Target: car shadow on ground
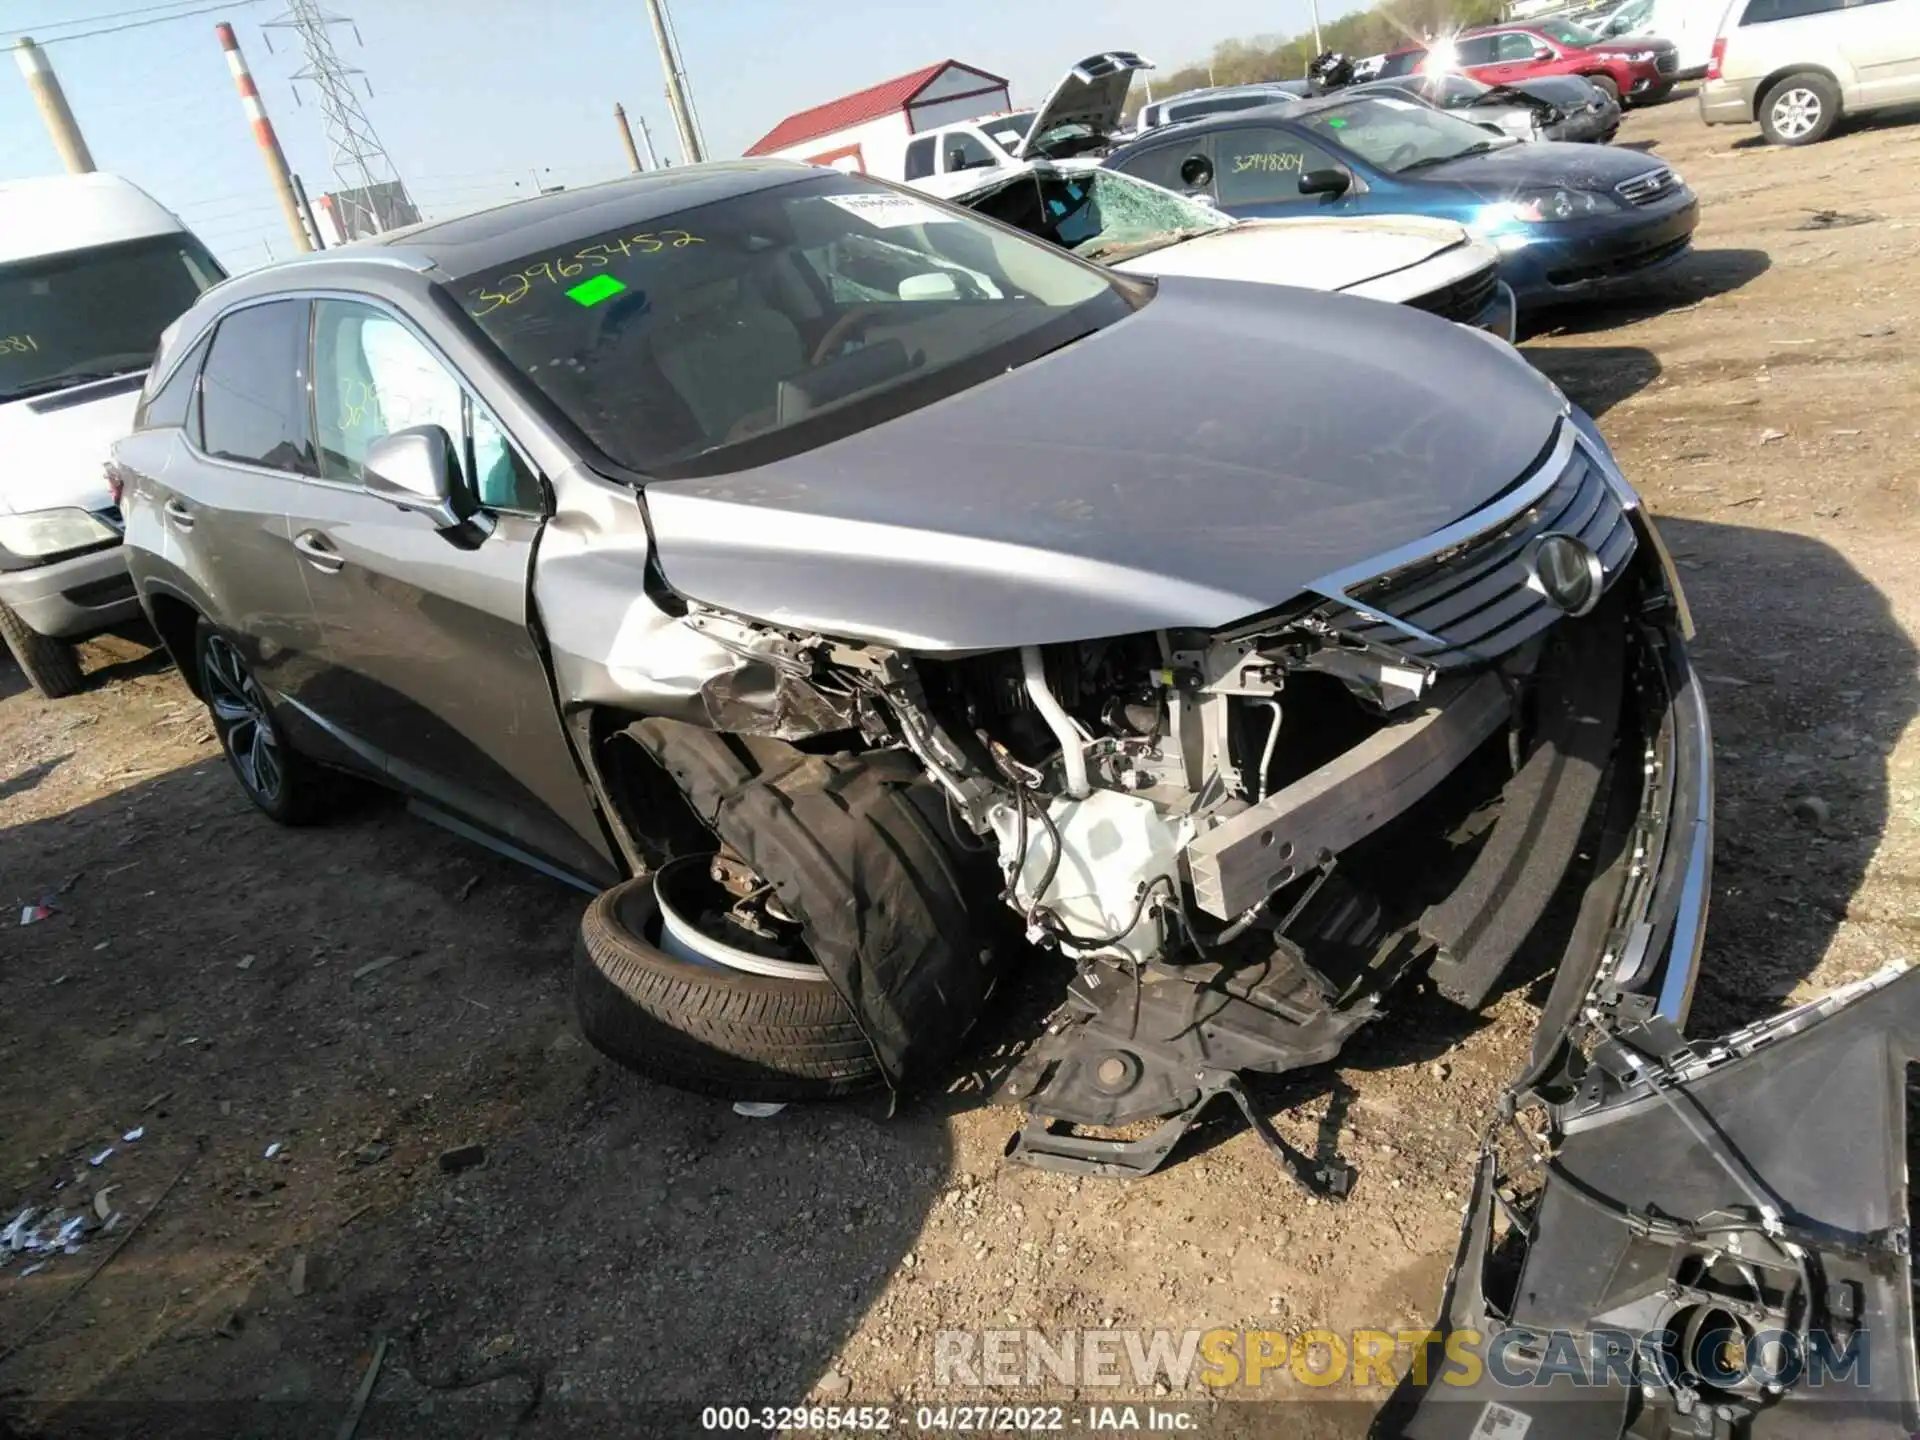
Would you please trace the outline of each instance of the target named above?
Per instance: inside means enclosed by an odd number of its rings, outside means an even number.
[[[1596,419],[1655,382],[1662,374],[1662,365],[1654,352],[1638,346],[1541,346],[1525,349],[1520,353]]]
[[[1693,250],[1675,263],[1611,294],[1588,301],[1574,301],[1522,315],[1521,340],[1560,335],[1580,335],[1606,330],[1691,306],[1741,288],[1767,271],[1772,263],[1766,251],[1738,248]]]
[[[220,760],[208,760],[0,834],[0,871],[28,893],[83,875],[52,918],[6,934],[8,1005],[0,1010],[0,1125],[10,1162],[0,1203],[59,1203],[54,1183],[116,1184],[129,1218],[142,1217],[182,1165],[188,1173],[114,1260],[6,1365],[4,1393],[31,1435],[332,1435],[379,1336],[393,1341],[361,1434],[504,1434],[536,1393],[537,1412],[513,1434],[695,1432],[701,1404],[790,1404],[806,1398],[908,1252],[950,1176],[953,1149],[942,1116],[915,1106],[888,1120],[884,1098],[790,1109],[771,1121],[636,1079],[599,1060],[576,1036],[568,964],[581,904],[576,894],[383,806],[317,829],[283,830],[251,810]],[[20,1338],[113,1242],[104,1238],[38,1276],[0,1275],[0,1337]],[[135,1122],[146,1129],[93,1176],[85,1161]]]

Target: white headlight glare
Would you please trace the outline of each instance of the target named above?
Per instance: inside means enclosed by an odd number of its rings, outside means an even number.
[[[71,551],[118,540],[120,536],[106,523],[84,509],[64,508],[0,516],[0,547],[21,557],[37,557]]]

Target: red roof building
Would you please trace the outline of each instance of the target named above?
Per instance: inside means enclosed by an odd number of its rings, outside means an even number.
[[[892,172],[891,163],[911,135],[948,124],[1010,110],[1006,79],[948,59],[789,116],[745,150],[747,156],[779,156],[851,170]]]

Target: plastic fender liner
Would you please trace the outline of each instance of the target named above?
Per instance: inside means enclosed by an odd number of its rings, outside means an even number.
[[[1471,1010],[1482,1005],[1517,951],[1537,925],[1573,860],[1618,731],[1623,685],[1625,622],[1617,594],[1587,619],[1562,622],[1535,678],[1536,740],[1531,753],[1505,789],[1503,810],[1479,857],[1456,890],[1424,915],[1419,930],[1441,950],[1429,968],[1441,992]]]
[[[997,971],[984,917],[1011,913],[977,893],[966,855],[943,834],[941,800],[917,763],[903,752],[818,756],[768,738],[719,735],[688,723],[655,718],[634,724],[628,732],[672,776],[701,820],[769,883],[801,926],[813,957],[851,1009],[891,1085],[904,1090],[939,1078],[986,1003]]]

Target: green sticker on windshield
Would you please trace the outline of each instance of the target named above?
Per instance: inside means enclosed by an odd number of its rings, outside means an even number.
[[[593,306],[629,289],[625,283],[607,274],[600,274],[565,291],[568,297],[583,306]]]
[[[1344,128],[1348,123],[1346,119],[1338,117],[1330,117],[1326,123],[1331,128]]]

